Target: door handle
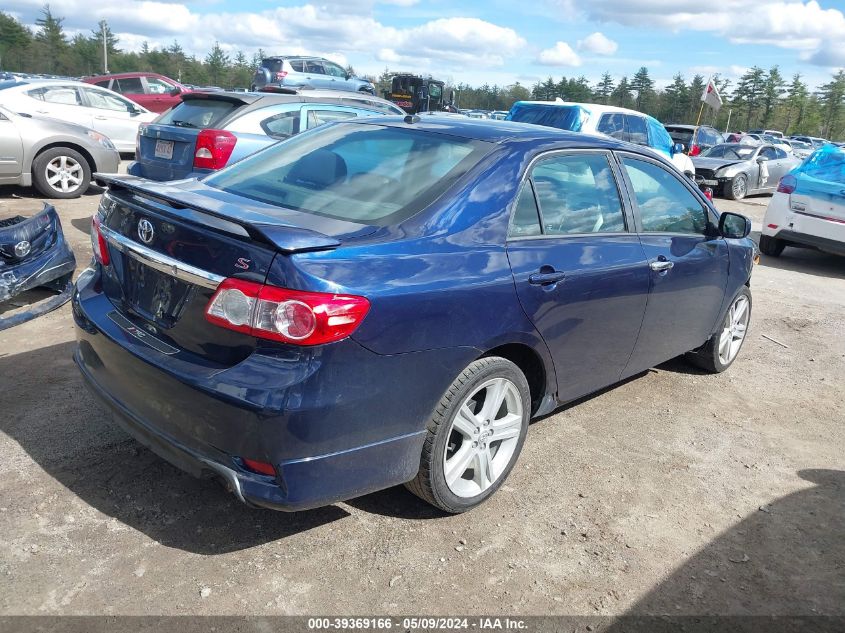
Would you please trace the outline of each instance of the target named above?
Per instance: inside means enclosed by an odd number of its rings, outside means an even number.
[[[94,119],[97,120],[107,120],[107,117],[103,116],[95,116]]]
[[[658,272],[664,272],[669,270],[673,268],[674,264],[673,262],[664,260],[659,260],[650,263],[651,270]]]
[[[540,272],[531,274],[528,279],[529,283],[533,285],[540,285],[542,286],[555,284],[563,280],[566,275],[564,272],[556,271],[551,272]]]

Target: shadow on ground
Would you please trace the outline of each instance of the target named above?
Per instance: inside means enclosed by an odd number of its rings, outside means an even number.
[[[625,616],[660,615],[749,615],[792,616],[845,615],[845,471],[820,470],[801,470],[798,475],[811,485],[761,508],[718,537],[685,562],[627,612]],[[766,622],[758,622],[759,630],[767,630]],[[625,630],[623,617],[619,627],[610,630]]]
[[[0,430],[19,444],[43,470],[89,505],[167,546],[194,553],[212,555],[240,550],[284,538],[349,516],[348,512],[336,506],[298,513],[283,513],[246,508],[213,481],[196,479],[176,469],[111,424],[109,416],[86,391],[72,359],[74,344],[68,342],[14,355],[0,354],[0,370],[7,399],[0,417]]]

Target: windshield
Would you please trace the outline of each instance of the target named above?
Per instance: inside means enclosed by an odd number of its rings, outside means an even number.
[[[582,123],[586,116],[582,116],[582,108],[572,105],[568,106],[564,105],[529,103],[521,103],[517,102],[511,109],[506,119],[513,121],[542,125],[572,131],[580,131]]]
[[[712,147],[701,154],[702,157],[713,158],[725,158],[737,160],[747,160],[752,156],[756,149],[755,147],[743,145],[721,144]]]
[[[348,123],[326,124],[259,152],[204,180],[205,184],[235,194],[281,207],[358,223],[384,225],[400,222],[430,204],[478,162],[493,147],[488,143],[404,128]]]

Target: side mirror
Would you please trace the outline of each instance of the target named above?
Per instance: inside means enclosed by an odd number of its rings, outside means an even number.
[[[686,149],[685,145],[681,143],[675,143],[672,147],[672,155],[676,154],[683,153]]]
[[[770,161],[768,160],[770,159],[764,156],[759,156],[756,160],[756,161],[758,164],[766,162]]]
[[[718,225],[718,229],[721,236],[728,239],[741,239],[747,237],[751,231],[751,221],[743,215],[731,212],[723,212],[720,216]]]
[[[170,96],[176,96],[180,94],[181,94],[182,90],[180,87],[176,86],[169,91]]]
[[[141,110],[136,106],[133,104],[129,104],[127,107],[127,111],[129,112],[131,116],[136,116],[140,114],[141,114]]]

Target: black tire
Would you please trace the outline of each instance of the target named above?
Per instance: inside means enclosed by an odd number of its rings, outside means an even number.
[[[70,148],[64,147],[53,147],[45,150],[36,156],[32,164],[32,175],[35,188],[47,198],[68,199],[80,197],[87,190],[91,180],[91,169],[87,159],[78,152]],[[48,182],[47,168],[52,162],[65,157],[69,166],[72,162],[79,166],[80,170],[73,169],[78,178],[81,170],[80,182],[72,190],[62,191],[61,186],[55,187]]]
[[[786,245],[784,240],[765,235],[761,235],[759,244],[760,250],[764,255],[772,257],[779,257],[782,253]]]
[[[744,286],[732,300],[730,306],[735,304],[740,297],[744,296],[748,302],[748,319],[744,336],[740,342],[740,346],[733,358],[726,363],[721,362],[719,351],[719,342],[723,331],[730,317],[730,307],[723,318],[719,328],[701,348],[687,354],[687,359],[693,364],[711,373],[720,373],[728,369],[738,357],[745,340],[747,340],[750,329],[750,322],[752,306],[752,295],[748,286]]]
[[[515,364],[501,357],[486,357],[473,362],[459,375],[446,392],[437,406],[428,424],[428,432],[421,455],[419,472],[413,480],[405,484],[412,493],[436,507],[450,513],[461,513],[476,507],[492,495],[503,483],[518,459],[526,436],[531,413],[530,389],[523,373]],[[462,497],[453,493],[446,482],[444,467],[447,445],[452,429],[452,424],[460,407],[484,382],[494,378],[505,378],[516,387],[522,406],[522,424],[514,451],[507,465],[488,488],[476,496]]]
[[[748,189],[748,177],[744,174],[739,174],[724,185],[724,194],[727,199],[736,200],[741,200],[746,197]]]

